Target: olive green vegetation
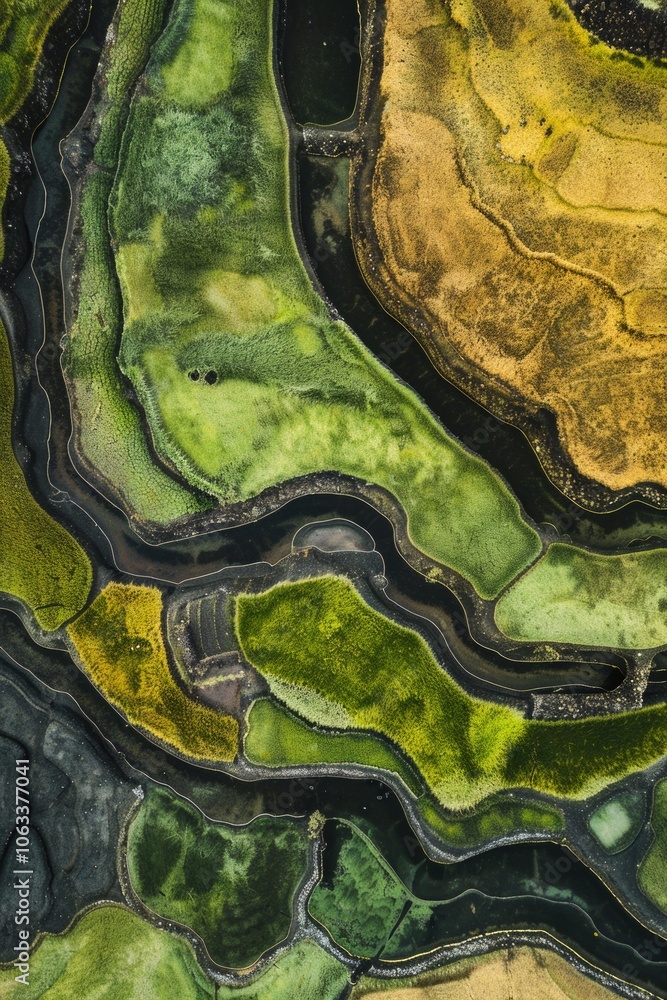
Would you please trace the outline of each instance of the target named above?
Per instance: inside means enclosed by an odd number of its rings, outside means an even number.
[[[316,763],[345,764],[356,764],[377,770],[393,772],[418,796],[423,789],[419,776],[394,748],[375,734],[344,731],[323,731],[312,727],[272,700],[264,698],[252,703],[247,716],[247,730],[244,742],[244,748],[247,759],[254,764],[272,767],[296,766]]]
[[[32,89],[35,70],[48,32],[58,17],[64,12],[71,0],[3,0],[0,10],[0,126],[5,125],[18,111]],[[9,178],[10,157],[4,142],[0,139],[0,213],[5,200]],[[0,262],[4,255],[4,233],[0,225]]]
[[[425,786],[421,778],[400,753],[384,740],[371,733],[314,728],[271,699],[260,699],[251,705],[247,717],[247,730],[244,742],[245,753],[250,763],[277,768],[289,766],[320,764],[343,764],[362,765],[377,771],[395,773],[418,798],[421,815],[430,828],[448,847],[467,848],[476,847],[518,831],[558,835],[564,831],[564,818],[558,810],[545,804],[502,798],[479,807],[470,815],[446,815]]]
[[[187,926],[201,937],[213,962],[229,968],[246,968],[288,936],[292,921],[293,899],[308,869],[309,845],[305,821],[261,816],[245,827],[230,827],[208,821],[195,808],[162,789],[150,787],[147,796],[130,828],[127,856],[130,879],[137,894],[148,907],[160,916]]]
[[[246,658],[265,676],[270,687],[278,680],[279,699],[311,723],[326,724],[325,713],[330,705],[331,726],[341,728],[341,718],[348,718],[348,728],[378,733],[390,739],[415,765],[440,803],[450,809],[471,808],[489,794],[507,789],[525,787],[556,796],[583,798],[665,756],[667,745],[667,706],[659,705],[608,717],[550,722],[526,719],[513,709],[467,696],[439,666],[424,639],[411,629],[399,625],[367,605],[348,580],[330,576],[277,585],[260,595],[243,595],[237,598],[235,623],[239,644]]]
[[[70,1000],[74,998],[102,1000],[175,1000],[214,1000],[215,988],[200,968],[191,947],[185,940],[158,929],[121,906],[105,905],[87,912],[67,933],[53,936],[47,934],[31,955],[29,985],[15,982],[17,971],[13,965],[0,967],[0,998],[21,998],[25,1000]]]
[[[14,387],[12,359],[5,328],[0,320],[0,478],[3,484],[0,499],[0,590],[21,601],[31,611],[42,630],[53,631],[79,612],[87,600],[92,584],[92,568],[86,553],[68,532],[41,507],[32,496],[13,450],[12,439],[12,422],[14,403]]]
[[[115,166],[128,108],[130,90],[148,56],[148,51],[160,28],[165,0],[126,1],[119,7],[114,23],[114,44],[104,52],[101,70],[102,84],[98,108],[100,135],[94,151],[94,159],[83,185],[80,208],[82,253],[74,315],[68,315],[68,334],[64,341],[63,368],[74,412],[73,447],[84,465],[105,481],[112,496],[120,499],[126,510],[143,521],[165,522],[200,511],[211,505],[171,477],[155,460],[137,408],[126,398],[115,359],[122,325],[122,308],[107,224],[107,207],[113,179],[110,171]]]
[[[339,1000],[348,981],[347,968],[312,940],[304,940],[292,946],[284,955],[269,964],[251,984],[239,988],[224,986],[218,987],[217,1000],[311,1000]]]
[[[653,804],[650,823],[653,833],[653,840],[638,870],[638,884],[643,893],[658,907],[667,914],[667,879],[664,875],[667,871],[667,779],[662,779],[655,787]]]
[[[111,582],[67,629],[72,656],[109,702],[122,712],[129,722],[170,749],[188,758],[215,762],[234,760],[238,747],[238,723],[233,717],[196,702],[181,688],[170,668],[162,632],[162,594],[155,588]]]
[[[365,958],[379,957],[387,959],[408,957],[412,950],[417,953],[429,945],[424,933],[439,902],[423,901],[411,893],[364,833],[351,823],[336,821],[340,843],[333,873],[316,887],[309,901],[308,908],[312,917],[325,927],[334,941],[352,955]],[[403,910],[407,911],[397,928]]]
[[[114,19],[113,43],[105,49],[102,59],[104,78],[100,104],[96,112],[100,123],[99,136],[94,147],[94,162],[104,167],[116,170],[123,130],[126,120],[131,90],[147,61],[150,46],[158,36],[164,17],[167,0],[121,0]]]
[[[667,549],[650,550],[614,555],[597,555],[563,543],[554,543],[534,566],[502,596],[496,607],[495,618],[498,626],[509,638],[525,641],[568,642],[586,645],[639,649],[656,647],[667,643]]]
[[[589,829],[598,842],[608,854],[615,854],[627,848],[635,839],[644,825],[645,805],[645,795],[641,792],[626,791],[612,797],[597,808],[590,816],[588,820]]]
[[[333,321],[303,267],[291,229],[288,175],[289,140],[272,70],[273,4],[178,0],[148,63],[144,84],[133,98],[110,202],[111,228],[123,298],[124,323],[119,361],[145,408],[157,453],[192,485],[228,503],[254,497],[267,487],[313,472],[336,471],[384,486],[406,509],[410,536],[418,547],[467,578],[484,597],[493,597],[540,553],[539,537],[522,519],[517,502],[487,465],[455,443],[408,389],[402,386],[372,357],[343,323]]]
[[[447,846],[461,848],[480,847],[500,838],[506,838],[517,833],[531,833],[558,837],[564,833],[565,825],[563,814],[557,809],[544,803],[538,803],[501,796],[496,799],[481,804],[470,814],[464,816],[446,815],[432,796],[424,794],[418,803],[423,819]]]

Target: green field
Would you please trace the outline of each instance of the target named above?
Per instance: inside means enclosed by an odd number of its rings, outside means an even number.
[[[368,607],[349,581],[332,576],[278,585],[259,595],[241,595],[236,602],[236,632],[244,655],[266,678],[270,687],[277,681],[276,696],[308,721],[322,725],[329,710],[331,728],[340,728],[342,718],[348,718],[347,728],[381,733],[400,748],[419,770],[440,804],[453,809],[471,808],[489,794],[511,788],[526,787],[557,796],[584,798],[663,757],[667,746],[667,706],[660,705],[633,712],[581,720],[549,722],[525,719],[513,709],[470,697],[448,677],[421,636]]]
[[[522,641],[567,642],[586,645],[638,649],[655,647],[667,643],[667,548],[615,555],[596,555],[567,544],[555,543],[550,546],[546,553],[498,602],[495,614],[497,626],[510,638]]]
[[[14,389],[12,360],[5,329],[0,320],[0,477],[3,483],[0,498],[0,591],[20,600],[34,616],[39,626],[46,631],[53,631],[80,611],[88,597],[92,582],[92,568],[87,555],[71,535],[36,502],[28,487],[13,450],[12,439],[12,421],[14,405]]]
[[[14,981],[17,971],[13,966],[0,966],[0,997],[28,1000],[74,1000],[176,1000],[214,1000],[215,988],[198,965],[191,947],[185,940],[158,929],[121,906],[105,905],[88,912],[69,932],[55,936],[47,935],[31,954],[29,986]]]
[[[286,938],[291,928],[293,899],[307,871],[309,848],[305,822],[261,816],[246,827],[235,828],[207,821],[196,809],[165,790],[150,787],[145,801],[130,828],[127,854],[129,874],[135,891],[147,906],[160,916],[188,926],[202,938],[213,961],[228,968],[245,968],[256,962],[263,953]]]
[[[560,834],[564,828],[563,818],[559,811],[547,805],[505,798],[485,804],[466,816],[445,813],[425,786],[417,771],[407,763],[406,759],[388,743],[369,732],[364,733],[347,730],[325,730],[308,724],[281,705],[269,699],[260,699],[252,704],[247,716],[247,730],[244,742],[245,753],[250,763],[277,768],[317,763],[363,765],[375,771],[395,773],[419,799],[419,809],[428,826],[448,847],[465,848],[480,846],[496,838],[510,835],[515,831]]]
[[[122,712],[131,724],[182,756],[199,761],[230,761],[236,757],[238,746],[238,723],[234,718],[193,700],[180,685],[169,664],[162,631],[162,595],[156,588],[111,582],[95,599],[88,609],[69,626],[67,631],[72,657],[109,702]]]
[[[638,870],[637,878],[640,889],[652,902],[667,914],[667,879],[665,875],[667,871],[667,779],[663,779],[655,786],[652,812],[650,822],[653,833],[653,840]]]
[[[68,332],[64,342],[63,367],[75,416],[73,446],[83,464],[106,482],[113,496],[118,495],[129,513],[144,521],[170,521],[205,509],[210,503],[194,495],[156,462],[142,425],[140,411],[127,399],[115,359],[122,326],[122,309],[107,223],[107,208],[117,159],[128,109],[130,90],[147,59],[151,41],[155,39],[161,24],[165,0],[126,0],[118,7],[116,40],[112,49],[104,52],[102,63],[104,81],[97,110],[100,136],[94,151],[94,161],[84,182],[80,208],[82,263],[78,278],[79,284],[73,315],[68,316]]]
[[[348,981],[348,975],[345,967],[312,940],[304,940],[293,946],[281,957],[267,966],[252,984],[238,988],[222,986],[218,989],[217,1000],[311,1000],[340,1000],[341,993]]]
[[[288,196],[288,136],[271,69],[273,5],[179,0],[147,66],[146,85],[132,103],[111,200],[111,226],[123,299],[124,324],[119,362],[139,393],[159,455],[192,485],[228,503],[253,497],[269,486],[312,472],[336,471],[379,484],[396,496],[408,514],[410,535],[416,545],[470,580],[483,596],[494,596],[540,553],[539,537],[521,518],[517,503],[490,468],[456,444],[409,391],[395,381],[341,322],[333,322],[303,267],[292,234]]]

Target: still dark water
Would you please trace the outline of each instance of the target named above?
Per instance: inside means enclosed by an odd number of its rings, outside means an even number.
[[[355,109],[360,67],[360,23],[356,0],[282,0],[280,7],[280,60],[288,101],[295,120],[300,123],[334,124],[350,117]]]

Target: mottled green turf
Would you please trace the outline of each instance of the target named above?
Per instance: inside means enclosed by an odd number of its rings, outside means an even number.
[[[285,818],[260,817],[247,826],[235,828],[209,822],[196,809],[165,790],[151,787],[146,799],[130,829],[128,844],[128,868],[133,887],[141,899],[157,914],[190,927],[202,938],[212,959],[218,964],[230,968],[247,968],[266,951],[287,937],[291,927],[293,898],[307,871],[308,857],[308,838],[305,823]]]
[[[31,956],[29,986],[15,982],[16,968],[0,966],[0,998],[18,1000],[145,1000],[214,1000],[216,990],[198,965],[191,947],[185,940],[158,929],[121,906],[106,905],[90,911],[67,933],[55,936],[47,935]]]
[[[550,546],[545,556],[502,596],[496,607],[495,618],[499,628],[512,639],[528,641],[566,642],[595,646],[643,649],[667,644],[667,549],[612,555],[596,555],[567,544],[555,543]]]
[[[12,447],[12,419],[14,403],[14,388],[12,360],[5,329],[0,320],[0,480],[2,487],[0,494],[0,590],[20,600],[34,616],[39,626],[47,631],[55,630],[81,610],[88,597],[92,582],[92,568],[86,553],[68,532],[39,505],[28,488],[22,470],[17,461]]]
[[[653,832],[653,840],[638,870],[637,876],[640,889],[657,907],[667,914],[667,779],[663,779],[655,786],[653,805],[650,822]]]
[[[584,798],[665,756],[667,745],[667,706],[659,705],[633,712],[581,720],[549,722],[525,719],[513,709],[467,696],[438,665],[423,638],[369,607],[346,578],[323,577],[275,586],[261,595],[242,595],[237,599],[236,630],[245,657],[266,677],[276,696],[311,723],[326,724],[326,711],[330,711],[330,727],[341,728],[341,719],[348,718],[347,728],[384,734],[414,763],[439,801],[450,809],[470,808],[492,792],[525,787],[557,796]]]
[[[238,988],[222,986],[218,989],[217,1000],[339,1000],[343,990],[348,981],[348,974],[345,967],[313,941],[305,940],[295,945],[276,961],[271,963],[252,984]]]
[[[396,496],[408,514],[410,536],[417,546],[469,579],[483,596],[493,596],[540,553],[539,537],[523,520],[515,500],[488,466],[455,443],[413,395],[374,360],[343,322],[333,322],[304,269],[292,233],[288,192],[288,136],[272,70],[273,4],[179,0],[148,65],[145,85],[131,107],[111,202],[111,219],[124,305],[120,366],[134,385],[147,414],[157,450],[191,484],[227,503],[253,497],[268,487],[311,472],[337,471],[379,484]]]

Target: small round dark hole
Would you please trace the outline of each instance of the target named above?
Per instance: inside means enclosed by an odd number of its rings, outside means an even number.
[[[188,373],[190,379],[195,382],[199,380],[200,376],[199,372],[197,370],[193,370]]]
[[[206,382],[210,385],[214,385],[217,382],[218,376],[216,372],[212,370],[209,370],[204,377]]]

